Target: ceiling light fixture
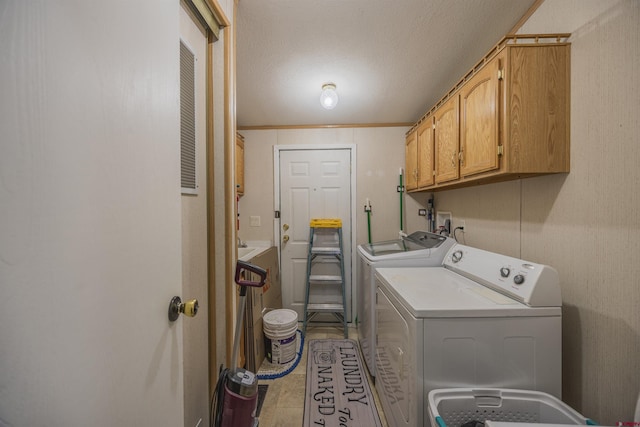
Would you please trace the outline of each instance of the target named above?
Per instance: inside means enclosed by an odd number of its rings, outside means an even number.
[[[320,103],[325,109],[330,110],[334,108],[337,104],[339,99],[336,90],[336,85],[333,83],[327,83],[322,86],[322,91],[320,97]]]

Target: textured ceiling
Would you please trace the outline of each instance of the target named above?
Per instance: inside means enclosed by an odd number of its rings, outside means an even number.
[[[496,43],[511,30],[532,5],[535,0],[240,0],[238,4],[237,27],[237,114],[239,126],[362,124],[415,122],[438,100]],[[319,100],[322,83],[335,82],[340,100],[335,110],[323,110]]]

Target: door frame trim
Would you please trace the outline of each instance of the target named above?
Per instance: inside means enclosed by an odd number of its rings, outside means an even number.
[[[218,305],[216,282],[216,224],[227,219],[215,217],[215,201],[214,162],[215,143],[214,78],[214,45],[220,38],[221,31],[224,31],[224,60],[223,97],[225,145],[225,158],[229,158],[227,165],[232,163],[232,159],[227,152],[232,140],[229,135],[235,135],[235,110],[232,105],[235,100],[235,82],[230,79],[234,75],[235,59],[235,46],[230,45],[231,38],[235,38],[235,25],[231,28],[231,23],[217,0],[181,0],[180,3],[192,14],[207,38],[206,69],[206,108],[205,112],[206,128],[206,186],[202,196],[207,198],[206,206],[207,214],[207,291],[208,316],[207,323],[208,332],[209,382],[209,398],[213,397],[219,374],[217,349],[218,333],[218,323],[215,309]],[[230,357],[233,337],[233,326],[226,325],[226,345],[227,361]],[[228,302],[234,296],[225,290],[225,319],[228,324],[233,313]],[[225,255],[233,248],[234,238],[225,235],[226,250]],[[231,179],[225,174],[225,188],[233,184]],[[225,278],[233,275],[233,268],[228,265]],[[234,2],[233,17],[235,21],[236,4]],[[227,217],[234,217],[233,213],[225,213]]]
[[[351,272],[350,276],[351,290],[351,303],[352,323],[355,318],[357,295],[357,290],[355,284],[356,249],[357,223],[356,209],[357,191],[356,181],[357,171],[356,167],[357,163],[357,148],[356,144],[299,144],[295,145],[273,145],[274,197],[274,211],[280,211],[280,151],[331,150],[350,150],[350,190],[351,194],[350,207],[351,237],[350,235],[351,247]],[[273,228],[274,244],[277,248],[278,256],[278,263],[280,271],[282,271],[281,254],[280,218],[275,218],[274,214]]]

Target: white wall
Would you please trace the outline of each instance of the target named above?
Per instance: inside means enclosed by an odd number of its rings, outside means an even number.
[[[521,33],[554,32],[572,32],[571,83],[571,173],[435,193],[436,209],[453,212],[454,220],[465,219],[466,244],[554,266],[559,270],[563,297],[563,399],[585,415],[604,425],[633,421],[633,410],[640,388],[640,239],[640,146],[638,139],[640,132],[640,4],[637,0],[592,1],[547,0],[522,29]]]
[[[357,164],[356,213],[356,244],[367,243],[367,219],[363,208],[368,197],[372,206],[372,240],[377,241],[397,238],[400,226],[399,197],[395,187],[399,184],[399,169],[404,166],[404,140],[407,127],[373,127],[366,128],[292,129],[270,130],[245,130],[239,132],[245,137],[245,192],[239,203],[240,219],[240,237],[244,240],[273,240],[274,197],[273,178],[273,145],[318,144],[355,144],[357,148]],[[260,216],[261,227],[250,226],[250,216]]]

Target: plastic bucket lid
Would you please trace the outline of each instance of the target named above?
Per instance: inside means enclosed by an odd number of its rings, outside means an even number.
[[[297,329],[298,317],[297,312],[289,309],[277,309],[279,310],[274,310],[267,313],[263,316],[263,327],[265,335],[271,338],[278,338],[287,337],[295,333]]]
[[[264,325],[273,328],[288,328],[294,325],[297,325],[298,319],[297,312],[289,309],[277,309],[279,310],[274,310],[267,313],[263,316]]]

